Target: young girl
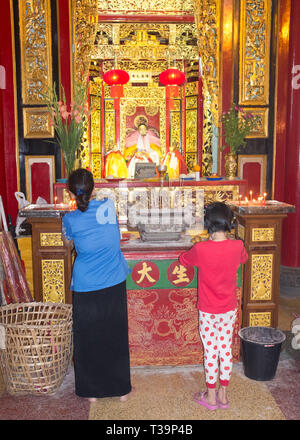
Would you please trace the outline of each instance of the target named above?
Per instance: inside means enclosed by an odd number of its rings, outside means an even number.
[[[247,261],[248,256],[241,240],[232,240],[227,238],[227,231],[230,232],[233,215],[229,207],[223,203],[218,202],[207,205],[204,220],[205,227],[210,235],[209,240],[197,243],[188,251],[181,254],[179,258],[180,263],[184,266],[192,265],[198,267],[198,298],[197,307],[199,311],[199,330],[204,349],[204,362],[207,391],[194,394],[194,400],[199,404],[211,410],[219,408],[228,408],[227,390],[232,370],[232,336],[236,313],[237,302],[236,297],[236,273],[239,266]],[[219,382],[221,386],[216,394],[216,385],[219,368],[220,372]]]
[[[130,270],[120,248],[120,233],[113,202],[107,198],[99,201],[92,197],[94,185],[92,173],[85,169],[78,169],[69,176],[68,183],[69,190],[76,198],[78,209],[65,215],[62,220],[62,229],[65,236],[68,240],[73,240],[77,254],[73,268],[71,286],[73,293],[74,364],[75,378],[75,391],[78,396],[86,397],[93,401],[97,398],[119,396],[123,401],[131,391],[126,287],[126,279]]]

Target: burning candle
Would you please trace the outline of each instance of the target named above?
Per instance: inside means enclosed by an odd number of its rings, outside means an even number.
[[[245,201],[247,206],[248,206],[248,199],[249,198],[245,197]]]
[[[264,207],[266,204],[266,199],[267,193],[264,193],[263,195]]]
[[[241,205],[241,200],[242,196],[240,194],[239,196],[239,205]]]
[[[54,209],[56,209],[57,197],[56,195],[54,198]]]
[[[252,201],[252,194],[253,194],[252,190],[250,190],[250,201]]]

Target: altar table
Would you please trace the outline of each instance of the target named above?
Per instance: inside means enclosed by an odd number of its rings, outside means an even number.
[[[131,351],[131,365],[176,365],[201,363],[203,359],[203,350],[198,331],[198,314],[196,309],[197,293],[197,272],[192,268],[185,268],[178,263],[178,255],[192,246],[191,237],[186,233],[178,242],[153,243],[143,242],[134,236],[132,240],[121,243],[121,248],[132,271],[127,280],[130,353]],[[200,183],[192,182],[187,183],[193,188],[193,201],[198,200],[197,190],[204,188],[204,203],[215,200],[222,200],[229,203],[235,214],[237,222],[236,236],[244,241],[250,259],[243,268],[239,268],[237,275],[238,318],[234,329],[233,344],[233,360],[238,362],[240,354],[240,344],[237,332],[242,321],[242,326],[255,325],[277,326],[279,275],[278,265],[280,257],[281,221],[289,212],[293,212],[293,206],[277,202],[272,204],[267,202],[265,207],[240,207],[238,201],[239,187],[235,181],[228,186],[215,183],[207,188]],[[71,249],[64,245],[61,234],[61,217],[71,209],[65,204],[59,208],[52,205],[41,207],[31,205],[19,211],[20,215],[25,217],[32,225],[32,246],[34,297],[36,301],[66,302],[71,303],[72,297],[69,289],[73,258]],[[128,187],[113,186],[117,193],[120,189],[128,193]],[[125,206],[119,205],[120,213]],[[116,203],[121,200],[117,194]]]

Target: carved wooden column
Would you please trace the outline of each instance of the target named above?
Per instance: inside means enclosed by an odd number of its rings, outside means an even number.
[[[275,201],[267,201],[264,207],[252,204],[246,205],[239,205],[239,202],[229,202],[229,205],[233,211],[237,221],[236,236],[244,241],[249,258],[244,268],[243,285],[242,314],[242,327],[255,326],[265,326],[276,327],[278,324],[278,305],[280,272],[281,240],[282,220],[286,217],[288,212],[294,212],[294,206]]]
[[[28,222],[32,225],[32,253],[33,267],[34,297],[35,301],[46,302],[59,302],[71,304],[72,300],[70,285],[72,270],[72,255],[71,248],[65,245],[62,238],[62,229],[61,218],[68,210],[59,209],[55,210],[50,206],[43,208],[37,205],[30,205],[30,210],[26,209],[20,210],[20,217],[26,217]]]

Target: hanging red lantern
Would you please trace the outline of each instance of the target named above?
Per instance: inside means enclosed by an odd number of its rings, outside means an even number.
[[[179,90],[178,86],[183,84],[184,83],[186,78],[184,73],[177,69],[168,69],[160,73],[159,78],[160,83],[166,86],[166,98],[171,100],[170,101],[170,106],[172,110],[173,104],[173,98],[177,98],[179,95]]]
[[[185,74],[179,70],[177,69],[168,69],[160,73],[159,78],[160,82],[164,85],[178,85],[176,86],[182,85],[185,81]]]
[[[111,97],[114,98],[119,98],[123,97],[123,85],[127,83],[130,80],[129,75],[126,71],[119,69],[114,69],[109,71],[104,74],[103,79],[107,85],[108,84],[111,88],[110,90],[111,92]]]

